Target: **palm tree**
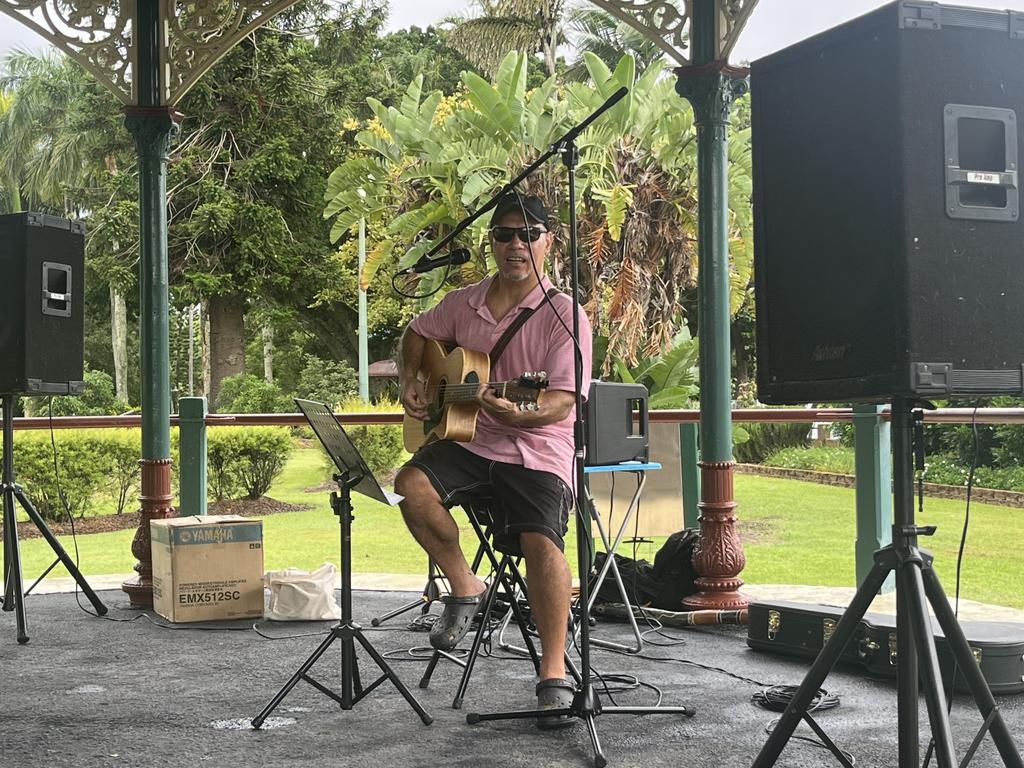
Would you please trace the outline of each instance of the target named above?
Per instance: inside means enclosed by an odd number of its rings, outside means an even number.
[[[458,22],[449,33],[449,44],[490,76],[494,75],[506,54],[514,49],[531,55],[538,52],[543,53],[546,69],[549,75],[555,74],[557,48],[565,39],[562,23],[564,0],[475,0],[481,12],[479,16]]]
[[[9,212],[17,212],[21,210],[20,177],[9,173],[7,168],[0,168],[0,211]],[[0,122],[3,121],[10,108],[12,99],[9,93],[0,90]]]
[[[20,197],[36,205],[45,205],[70,213],[66,208],[65,193],[67,186],[85,184],[90,170],[89,148],[77,131],[69,130],[87,82],[87,75],[77,64],[58,54],[47,52],[37,55],[16,49],[4,59],[5,73],[0,79],[0,89],[8,99],[8,107],[0,118],[0,173],[18,185]]]
[[[607,66],[612,67],[627,54],[635,59],[638,69],[643,71],[665,54],[659,46],[632,27],[604,10],[586,5],[573,8],[569,13],[568,35],[579,56],[564,74],[570,80],[586,80],[589,75],[583,56],[584,52],[590,52],[598,56]]]

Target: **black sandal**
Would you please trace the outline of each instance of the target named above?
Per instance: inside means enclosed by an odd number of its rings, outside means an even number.
[[[440,598],[444,608],[432,625],[429,632],[429,637],[432,647],[440,651],[452,651],[468,632],[482,599],[487,592],[486,588],[477,595],[460,597],[449,595]]]
[[[572,681],[564,678],[550,678],[539,681],[536,686],[537,704],[538,710],[557,709],[569,710],[573,703],[576,691]],[[538,718],[538,727],[542,729],[558,729],[568,727],[574,723],[575,718],[567,713],[558,715]]]

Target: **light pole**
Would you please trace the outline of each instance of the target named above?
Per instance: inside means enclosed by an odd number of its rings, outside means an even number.
[[[363,402],[369,402],[368,357],[368,329],[367,306],[367,294],[362,281],[362,275],[366,259],[366,224],[365,217],[361,217],[359,223],[358,248],[358,271],[357,276],[358,298],[358,374],[360,397]],[[367,194],[363,188],[358,188],[357,193],[360,198],[365,200]]]

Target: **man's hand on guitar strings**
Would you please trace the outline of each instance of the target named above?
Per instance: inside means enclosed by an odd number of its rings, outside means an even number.
[[[428,402],[426,398],[423,382],[416,378],[407,381],[403,389],[401,401],[406,413],[411,417],[422,421],[426,421],[428,417]]]

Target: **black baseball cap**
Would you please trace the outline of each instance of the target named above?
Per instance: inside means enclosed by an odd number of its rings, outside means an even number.
[[[505,195],[500,198],[490,220],[490,226],[494,227],[504,216],[514,213],[522,215],[524,211],[527,219],[543,225],[545,228],[549,229],[549,218],[545,204],[539,197],[532,195],[522,195],[513,192]]]

